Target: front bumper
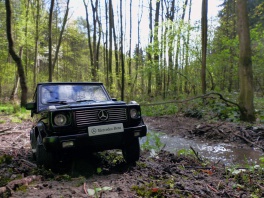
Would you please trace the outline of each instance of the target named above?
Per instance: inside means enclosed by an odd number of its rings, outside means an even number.
[[[70,149],[88,149],[88,151],[93,151],[91,152],[113,149],[122,149],[124,145],[132,139],[135,138],[146,136],[147,132],[147,128],[146,125],[142,125],[134,127],[124,128],[124,132],[123,132],[108,134],[93,136],[89,136],[88,133],[84,133],[64,136],[53,136],[45,137],[43,138],[43,142],[44,146],[48,152],[56,151],[60,151]]]

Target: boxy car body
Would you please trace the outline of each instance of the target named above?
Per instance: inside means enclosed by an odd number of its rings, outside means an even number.
[[[32,102],[28,103],[26,108],[31,111],[31,115],[34,123],[30,132],[30,139],[33,155],[36,159],[38,165],[43,165],[47,168],[56,168],[58,162],[62,160],[65,153],[84,152],[94,152],[112,149],[121,149],[125,160],[129,163],[137,161],[140,155],[139,137],[146,136],[147,128],[142,119],[140,105],[135,102],[126,103],[122,101],[117,101],[111,98],[102,83],[76,82],[77,83],[67,82],[61,83],[39,83],[36,88]]]

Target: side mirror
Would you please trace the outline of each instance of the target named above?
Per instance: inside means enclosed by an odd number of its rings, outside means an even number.
[[[139,104],[135,101],[130,101],[129,104]]]
[[[36,107],[36,103],[35,102],[31,102],[26,104],[26,109],[29,110],[34,110]]]
[[[112,101],[117,101],[117,99],[116,98],[112,98]]]

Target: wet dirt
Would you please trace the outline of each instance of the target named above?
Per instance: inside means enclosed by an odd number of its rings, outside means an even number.
[[[176,154],[183,149],[186,150],[190,149],[191,147],[203,158],[213,162],[219,162],[227,166],[231,166],[237,164],[243,165],[252,164],[259,164],[259,159],[264,153],[253,147],[236,146],[232,144],[228,143],[220,143],[222,142],[217,143],[213,142],[209,143],[205,140],[195,139],[188,139],[175,136],[164,135],[159,138],[161,138],[161,142],[165,145],[164,150],[171,152]]]
[[[220,162],[228,166],[236,164],[245,165],[259,163],[259,158],[263,155],[264,141],[264,125],[260,124],[248,127],[249,123],[236,124],[229,122],[215,122],[209,123],[203,120],[179,116],[164,116],[162,117],[147,117],[145,120],[149,127],[149,131],[158,132],[165,135],[160,135],[161,141],[164,145],[163,149],[176,154],[179,150],[192,148],[196,151],[203,157],[213,162]]]
[[[232,175],[223,163],[218,163],[214,162],[204,165],[204,161],[195,156],[175,155],[176,151],[170,152],[163,150],[153,157],[151,157],[149,152],[142,152],[140,160],[135,164],[126,164],[123,159],[120,151],[115,151],[89,155],[81,154],[72,162],[70,170],[60,172],[56,173],[36,167],[35,161],[32,159],[29,142],[29,130],[31,126],[31,121],[26,121],[19,123],[13,123],[9,116],[0,116],[0,197],[39,197],[43,198],[66,197],[125,197],[207,197],[249,197],[253,194],[259,197],[264,196],[264,175],[263,171],[259,171],[258,174],[249,173],[245,175]],[[179,116],[165,116],[163,117],[145,117],[144,120],[151,130],[158,131],[166,133],[165,139],[171,139],[171,137],[177,137],[194,141],[204,141],[209,144],[231,144],[238,148],[256,148],[260,149],[263,145],[263,132],[260,125],[255,128],[246,128],[249,126],[230,123],[209,123],[205,121]]]

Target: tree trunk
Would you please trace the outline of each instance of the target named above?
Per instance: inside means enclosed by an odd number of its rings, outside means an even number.
[[[180,57],[179,56],[181,49],[181,31],[182,33],[181,27],[184,21],[186,11],[187,3],[188,5],[188,0],[185,0],[183,8],[183,10],[180,23],[181,24],[179,29],[178,30],[177,37],[177,41],[175,61],[175,72],[171,74],[172,83],[174,83],[175,84],[174,89],[174,91],[176,91],[180,89],[180,83],[179,85],[180,81],[177,79],[179,79],[177,75],[178,72],[179,74],[179,61]],[[177,95],[177,92],[176,93]]]
[[[106,30],[105,37],[105,64],[106,68],[105,68],[107,76],[106,74],[106,85],[109,90],[110,90],[110,83],[109,79],[110,74],[109,69],[109,53],[108,53],[109,51],[108,46],[109,48],[108,43],[109,26],[108,15],[109,15],[108,12],[109,8],[108,7],[109,5],[107,4],[107,0],[105,0],[105,18],[106,16],[105,25],[105,32]]]
[[[49,82],[52,82],[53,69],[52,58],[52,23],[53,15],[54,1],[56,0],[51,0],[50,6],[49,17],[48,31],[49,47],[49,53],[48,57],[49,65]]]
[[[18,94],[17,95],[18,91],[19,83],[20,79],[18,73],[19,72],[16,72],[14,86],[11,93],[10,98],[9,98],[11,102],[15,102],[17,100]]]
[[[155,68],[156,84],[156,89],[155,94],[157,95],[161,92],[162,88],[160,65],[159,61],[160,57],[159,34],[158,35],[159,29],[159,24],[160,6],[160,1],[156,1],[156,9],[155,13],[154,28],[154,63]]]
[[[132,0],[130,0],[130,13],[129,22],[130,20],[129,25],[129,52],[128,65],[129,73],[128,71],[130,79],[131,81],[132,69],[132,60],[131,62],[132,58],[131,56],[132,52],[131,54],[132,48]]]
[[[190,35],[191,29],[190,31],[190,26],[189,26],[187,34],[186,49],[185,64],[185,68],[184,66],[185,73],[184,71],[185,76],[189,76],[189,48],[190,39]],[[188,79],[185,79],[184,86],[184,91],[186,94],[190,94],[190,88],[188,86]],[[191,16],[192,0],[190,0],[189,5],[189,9],[188,20],[189,24],[191,20]]]
[[[151,48],[153,37],[152,33],[153,35],[152,20],[152,0],[150,0],[149,3],[149,33],[150,31],[149,36],[150,34],[149,38],[149,42]],[[147,91],[148,95],[150,95],[152,91],[151,89],[152,81],[152,73],[150,68],[147,69],[148,80]],[[149,63],[150,64],[152,65],[153,62],[151,53],[149,52],[147,52],[147,55]]]
[[[112,31],[113,23],[114,19],[112,11],[113,10],[112,7],[112,0],[109,0],[109,58],[108,62],[109,62],[108,68],[110,77],[110,87],[114,86],[113,85],[113,79],[112,62],[112,51],[113,47],[112,49],[113,41],[113,35]]]
[[[30,0],[27,0],[26,5],[26,18],[25,33],[25,54],[24,58],[25,62],[25,74],[27,77],[28,69],[28,55],[29,57],[28,50],[28,29],[29,13],[29,6]],[[20,57],[22,57],[21,55]]]
[[[85,2],[85,0],[83,0],[84,5],[86,13],[86,17],[87,31],[88,44],[89,50],[89,54],[90,54],[89,58],[91,66],[91,68],[94,67],[93,64],[94,63],[93,56],[93,51],[91,41],[90,25],[89,20],[88,10],[88,6]]]
[[[140,46],[140,26],[142,18],[142,11],[139,9],[138,8],[138,13],[137,30],[137,42],[134,54],[135,58],[135,76],[133,81],[131,85],[130,98],[133,97],[134,90],[137,85],[138,76],[139,70],[139,66],[140,62],[142,65],[142,56]],[[141,74],[141,92],[137,92],[139,93],[143,93],[144,85],[144,74]],[[140,8],[140,4],[142,6],[143,3],[139,2],[138,7],[139,8]],[[140,16],[139,14],[140,12]]]
[[[177,82],[178,81],[174,80],[174,72],[173,53],[175,46],[171,44],[173,42],[174,38],[173,36],[173,38],[169,35],[171,34],[166,32],[173,32],[174,25],[170,25],[168,29],[167,27],[165,31],[165,35],[166,37],[168,33],[168,38],[170,41],[168,45],[168,66],[167,83],[167,90],[173,84],[176,88],[177,84]],[[168,19],[172,22],[174,21],[175,13],[175,0],[172,0],[171,5],[171,6],[166,8],[167,10],[167,14],[166,12],[167,19]],[[176,63],[178,63],[177,58],[178,60],[178,56],[179,46],[177,46],[176,57]],[[178,44],[179,42],[180,34],[178,37]],[[166,39],[163,40],[165,40],[164,42],[166,43]],[[164,92],[165,94],[165,90],[164,88]],[[178,45],[180,45],[179,43]],[[169,31],[168,30],[169,28]]]
[[[237,0],[237,9],[238,25],[239,47],[240,52],[239,55],[239,82],[240,92],[238,100],[239,100],[239,105],[242,110],[241,113],[241,120],[246,121],[255,121],[255,116],[253,100],[254,100],[254,94],[253,79],[251,51],[249,25],[247,9],[247,1],[245,0]]]
[[[35,19],[36,21],[35,28],[36,28],[35,32],[36,30],[35,37],[35,46],[34,65],[33,82],[33,87],[35,87],[37,82],[37,75],[38,59],[38,51],[39,35],[39,27],[40,11],[40,4],[39,0],[37,0],[37,11]]]
[[[202,93],[205,94],[206,92],[206,62],[207,44],[207,22],[208,4],[208,0],[203,0],[202,3],[202,64],[201,75],[202,89]]]
[[[101,20],[99,20],[99,16],[97,11],[96,16],[96,20],[98,24],[98,38],[96,46],[96,54],[95,59],[96,63],[95,61],[96,69],[96,77],[98,77],[94,80],[98,81],[99,79],[98,74],[99,68],[99,64],[100,60],[99,58],[101,38],[102,30],[103,28],[102,27]]]
[[[115,70],[117,82],[117,87],[120,89],[121,88],[120,83],[119,75],[120,71],[119,66],[119,53],[117,39],[115,28],[114,18],[113,9],[113,5],[112,7],[112,18],[113,16],[112,20],[113,18],[112,23],[112,27],[114,42],[115,54],[114,52],[115,56],[115,66],[116,64]]]
[[[27,102],[27,94],[28,90],[27,86],[26,81],[24,70],[22,63],[21,57],[18,56],[15,51],[14,46],[14,42],[12,36],[12,29],[11,20],[12,14],[10,2],[11,1],[7,0],[5,1],[6,11],[6,28],[7,38],[8,42],[9,52],[13,59],[16,63],[20,80],[21,92],[22,90],[21,97],[21,107],[25,107]]]
[[[93,64],[91,69],[92,77],[92,81],[97,81],[97,71],[98,67],[97,54],[97,28],[98,12],[97,14],[98,8],[98,0],[96,0],[94,5],[92,0],[91,2],[92,11],[93,17],[93,40],[92,44],[93,54]]]
[[[15,101],[17,100],[18,96],[18,90],[20,78],[18,74],[18,69],[15,76],[15,80],[14,84],[10,97],[10,101],[16,102]],[[23,53],[23,47],[20,47],[19,56],[22,57]]]
[[[123,7],[122,6],[122,0],[120,0],[120,48],[121,64],[121,70],[122,68],[121,75],[121,100],[124,101],[125,82],[125,65],[124,61],[123,46],[123,18],[122,13],[123,15],[122,11]]]
[[[61,29],[58,42],[56,49],[54,58],[52,66],[52,73],[54,72],[55,66],[57,62],[58,58],[58,56],[62,40],[63,35],[65,28],[68,18],[69,8],[69,4],[70,0],[67,0],[67,5],[65,14],[63,19],[63,23]]]

